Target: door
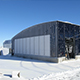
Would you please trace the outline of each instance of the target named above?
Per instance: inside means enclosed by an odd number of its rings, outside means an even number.
[[[75,50],[74,46],[75,48],[74,38],[65,38],[65,55],[68,59],[73,58],[75,58],[75,51],[74,48]]]

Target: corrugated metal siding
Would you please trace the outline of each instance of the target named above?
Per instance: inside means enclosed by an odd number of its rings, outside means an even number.
[[[44,55],[44,36],[40,36],[40,55]]]
[[[34,37],[29,38],[31,39],[31,44],[30,48],[31,54],[34,54]]]
[[[16,42],[16,53],[20,53],[17,51],[19,50],[18,41],[17,39]]]
[[[39,37],[37,37],[39,36],[35,37],[35,55],[39,55],[39,39],[38,41]]]
[[[29,44],[30,38],[27,38],[27,54],[30,54],[30,50],[28,49],[30,49],[30,45]]]
[[[44,42],[45,46],[45,48],[44,46],[45,50],[45,56],[50,56],[50,35],[46,36],[45,37],[45,44]]]
[[[25,54],[27,54],[27,38],[25,38]]]
[[[33,37],[25,38],[15,39],[15,45],[14,43],[15,47],[15,54],[26,54],[35,55],[46,56],[50,56],[50,35],[44,35],[46,36],[41,36]]]
[[[13,50],[14,54],[16,54],[17,50],[16,52],[17,46],[16,40],[15,38],[14,45],[14,52]]]
[[[25,37],[23,40],[23,54],[25,54],[25,47],[26,49],[25,44]]]
[[[12,48],[14,50],[14,41],[15,39],[20,39],[20,38],[29,38],[29,37],[45,36],[45,35],[50,35],[50,55],[51,57],[55,57],[57,53],[55,53],[56,51],[55,51],[56,49],[55,49],[55,45],[56,43],[55,43],[55,39],[53,39],[53,36],[55,38],[55,33],[54,30],[52,29],[52,27],[55,28],[56,24],[57,21],[53,21],[53,22],[47,22],[47,23],[38,24],[40,24],[30,27],[20,32],[19,34],[18,34],[12,38]],[[31,53],[32,54],[31,51],[28,51],[26,52],[27,54]],[[38,50],[38,53],[40,54],[40,51]],[[36,51],[34,51],[36,55],[37,54]],[[29,45],[30,48],[31,44]],[[36,43],[33,43],[37,45]],[[35,39],[34,42],[35,42]],[[40,46],[37,46],[40,47]],[[36,49],[33,49],[36,50]],[[39,40],[40,41],[40,40]],[[39,44],[38,44],[39,45]],[[35,47],[34,47],[35,48]]]

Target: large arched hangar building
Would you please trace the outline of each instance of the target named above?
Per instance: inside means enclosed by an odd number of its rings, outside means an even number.
[[[22,31],[12,38],[12,49],[15,56],[17,56],[31,58],[43,60],[49,61],[58,62],[65,60],[66,49],[65,49],[66,47],[64,46],[68,44],[67,41],[68,39],[70,43],[70,46],[71,44],[73,48],[72,51],[72,56],[69,57],[72,58],[78,58],[80,53],[80,43],[79,45],[80,41],[79,35],[80,33],[80,26],[78,25],[73,24],[60,21],[51,21],[53,22],[48,22],[35,25],[28,28]]]

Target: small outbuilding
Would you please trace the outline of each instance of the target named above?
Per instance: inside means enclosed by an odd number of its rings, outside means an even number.
[[[3,47],[6,48],[11,48],[12,47],[12,43],[11,40],[5,40],[3,43]]]
[[[75,59],[80,58],[80,31],[80,25],[73,24],[68,22],[56,21],[50,21],[52,22],[47,22],[35,25],[28,28],[22,31],[16,35],[12,38],[12,45],[13,55],[16,56],[24,57],[29,58],[39,59],[42,60],[56,62],[60,62],[66,59],[73,59],[71,58]]]

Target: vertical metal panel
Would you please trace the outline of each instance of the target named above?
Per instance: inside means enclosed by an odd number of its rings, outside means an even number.
[[[22,39],[22,55],[23,53],[23,37]]]
[[[19,51],[18,51],[20,55],[20,39],[18,39],[18,45],[19,43],[18,47],[19,45]]]
[[[19,52],[21,55],[21,39],[19,39],[19,46],[20,44],[19,48]]]
[[[22,54],[22,39],[20,39],[20,54]]]
[[[39,43],[38,37],[35,37],[35,55],[38,55],[39,53],[39,47],[38,43]]]
[[[20,40],[19,38],[19,55],[21,52],[21,48],[20,50],[21,45]]]
[[[33,37],[29,38],[31,39],[31,47],[30,45],[31,49],[30,47],[31,53],[32,55],[33,53]]]
[[[15,39],[17,40],[17,44],[16,42],[17,46],[17,53],[19,53],[19,39]]]
[[[23,52],[23,39],[21,37],[21,55]]]
[[[17,39],[17,44],[16,42],[17,46],[17,53],[19,53],[19,39]]]
[[[34,54],[34,37],[31,37],[31,54]]]
[[[46,35],[45,38],[45,48],[44,46],[45,50],[45,56],[50,56],[50,35]]]
[[[22,54],[24,54],[24,38],[22,38]]]
[[[16,38],[14,41],[14,52],[13,52],[15,55],[16,45],[15,47],[15,42]]]
[[[25,54],[27,54],[27,38],[25,38]]]
[[[16,38],[16,53],[18,53],[18,40]]]
[[[16,45],[17,41],[16,39],[15,41],[15,45],[16,49],[15,47],[15,53],[17,53],[17,43]]]
[[[15,50],[14,50],[16,55],[17,52],[17,44],[16,46],[17,40],[15,38]]]
[[[16,44],[15,42],[16,50],[16,55],[18,53],[18,49],[17,38],[16,40]]]
[[[26,54],[26,38],[24,38],[24,54]]]
[[[33,53],[35,56],[35,37],[33,37]]]
[[[23,38],[23,54],[25,54],[25,38]]]
[[[40,36],[40,55],[44,55],[44,36]]]
[[[30,39],[28,37],[27,39],[27,54],[30,54],[29,50],[30,44],[29,43]]]
[[[14,47],[14,52],[16,55],[16,40],[15,38]]]
[[[31,38],[29,38],[29,54],[31,54]]]
[[[23,52],[23,46],[22,41],[23,43],[22,37],[21,40],[21,55]]]
[[[21,52],[21,48],[20,50],[21,47],[21,43],[19,38],[19,55]]]

